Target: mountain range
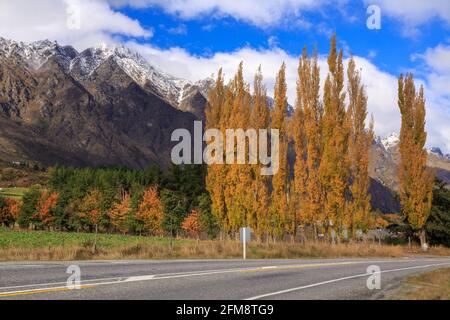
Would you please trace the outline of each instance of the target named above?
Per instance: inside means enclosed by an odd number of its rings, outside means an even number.
[[[79,52],[70,46],[63,46],[48,40],[28,44],[0,38],[0,160],[6,162],[25,162],[48,166],[57,164],[80,167],[87,166],[125,166],[133,168],[143,168],[153,163],[166,168],[170,163],[170,152],[173,146],[170,138],[173,130],[179,128],[192,130],[194,120],[203,119],[208,89],[214,81],[209,78],[194,82],[172,76],[154,66],[138,54],[121,45],[115,46],[102,45]],[[370,167],[372,204],[384,212],[396,212],[399,208],[394,192],[398,189],[397,172],[399,136],[394,133],[383,139],[377,137],[372,145]],[[439,148],[430,148],[429,153],[429,166],[435,168],[438,177],[450,183],[450,155],[444,155]],[[294,108],[287,106],[290,114]]]

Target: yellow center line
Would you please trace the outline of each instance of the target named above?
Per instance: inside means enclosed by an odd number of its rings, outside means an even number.
[[[81,289],[91,288],[95,286],[96,285],[83,285],[76,289],[71,289],[67,287],[47,288],[43,289],[39,289],[22,291],[10,292],[4,293],[0,293],[0,298],[3,297],[11,297],[24,295],[28,295],[46,293],[69,291]]]

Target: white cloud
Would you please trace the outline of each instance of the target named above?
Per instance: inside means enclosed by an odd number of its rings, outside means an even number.
[[[168,29],[168,32],[172,34],[181,35],[186,35],[188,32],[187,28],[185,24],[180,24],[180,25]]]
[[[143,28],[139,22],[111,9],[107,2],[99,0],[42,0],[38,1],[18,0],[10,1],[0,0],[0,36],[26,42],[47,39],[56,40],[62,43],[72,44],[80,50],[101,42],[113,42],[116,35],[139,37],[150,37],[152,32]],[[79,28],[68,28],[68,18],[75,18],[79,11]]]
[[[376,58],[378,54],[379,53],[375,50],[369,50],[368,56],[366,56],[370,59]]]
[[[448,0],[368,0],[364,0],[366,5],[380,5],[382,18],[385,15],[400,20],[403,24],[403,34],[409,36],[414,36],[420,33],[419,26],[433,19],[437,18],[443,20],[445,23],[450,24],[450,4]]]
[[[434,48],[427,49],[425,53],[415,56],[422,59],[425,64],[424,69],[424,83],[427,100],[428,112],[427,117],[428,141],[430,145],[435,145],[442,146],[448,152],[450,152],[450,85],[450,46],[439,45]]]
[[[428,66],[430,66],[435,72],[450,74],[450,46],[439,45],[434,48],[428,48],[424,54],[419,56],[424,59]]]
[[[268,46],[272,48],[273,47],[277,47],[279,43],[279,41],[277,37],[275,36],[270,36],[268,39]]]
[[[139,8],[154,7],[159,7],[169,14],[173,14],[185,19],[190,19],[205,16],[215,16],[217,17],[230,16],[236,19],[248,22],[258,26],[271,26],[282,22],[285,17],[300,17],[302,12],[320,8],[324,3],[328,3],[330,0],[272,0],[268,1],[260,0],[232,0],[228,1],[216,0],[108,0],[113,6],[130,6]]]

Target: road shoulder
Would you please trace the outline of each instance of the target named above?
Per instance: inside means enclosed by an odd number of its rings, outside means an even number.
[[[430,271],[407,277],[400,282],[390,288],[384,290],[382,299],[393,300],[450,300],[450,268],[441,268],[436,270]]]

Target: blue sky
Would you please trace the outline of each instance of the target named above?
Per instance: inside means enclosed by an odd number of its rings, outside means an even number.
[[[0,36],[15,40],[28,42],[45,39],[55,40],[62,44],[72,45],[79,50],[106,43],[112,45],[121,43],[138,52],[153,65],[174,76],[194,81],[210,76],[222,66],[227,77],[232,76],[240,61],[244,61],[245,78],[250,84],[257,67],[261,63],[268,93],[272,94],[276,72],[283,61],[287,66],[288,95],[290,103],[295,104],[296,69],[299,55],[304,45],[317,46],[320,56],[321,75],[324,79],[327,71],[326,56],[329,49],[329,39],[333,31],[337,33],[339,44],[345,51],[345,56],[354,55],[369,97],[368,108],[375,118],[375,132],[383,137],[400,128],[400,117],[397,105],[397,78],[399,74],[410,71],[415,74],[417,84],[424,84],[427,101],[427,116],[428,146],[440,146],[444,151],[450,153],[450,36],[450,1],[444,0],[234,0],[44,0],[37,1],[23,0],[9,1],[0,0]],[[370,30],[366,24],[368,17],[367,8],[375,4],[380,11],[382,29]],[[74,18],[78,21],[76,28],[69,26],[68,21]]]
[[[382,17],[382,28],[378,30],[369,30],[366,25],[366,21],[371,14],[366,13],[367,5],[360,1],[353,1],[338,11],[334,6],[326,7],[320,12],[306,12],[302,14],[301,20],[307,21],[309,26],[296,25],[296,20],[292,20],[285,25],[281,21],[279,25],[260,26],[229,16],[217,17],[209,15],[203,15],[194,19],[184,19],[177,15],[167,13],[159,7],[138,8],[126,7],[118,8],[124,14],[139,21],[143,27],[153,30],[153,35],[151,39],[137,39],[141,43],[149,43],[162,49],[168,49],[172,47],[182,47],[193,55],[202,56],[209,56],[216,52],[229,52],[243,47],[262,48],[269,49],[275,45],[292,55],[299,55],[304,45],[312,46],[316,45],[320,54],[327,54],[329,47],[329,39],[332,32],[336,32],[340,41],[340,45],[346,49],[346,53],[368,58],[376,64],[381,69],[394,74],[398,74],[417,67],[417,62],[412,59],[415,54],[419,54],[431,47],[435,47],[450,37],[448,25],[440,19],[432,19],[421,25],[418,32],[410,36],[404,34],[402,21],[389,16]]]

